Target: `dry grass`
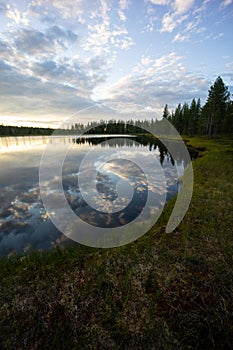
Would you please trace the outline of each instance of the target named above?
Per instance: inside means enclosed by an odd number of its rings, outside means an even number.
[[[87,248],[82,246],[55,251],[41,255],[35,253],[24,258],[17,257],[10,261],[2,260],[0,265],[1,271],[0,348],[5,349],[155,349],[233,349],[233,241],[232,237],[233,187],[232,177],[233,171],[233,139],[208,140],[196,138],[191,138],[188,143],[203,150],[202,157],[194,161],[195,186],[192,201],[188,212],[177,230],[169,235],[165,233],[165,226],[175,200],[170,201],[155,227],[138,241],[124,247],[104,250]]]

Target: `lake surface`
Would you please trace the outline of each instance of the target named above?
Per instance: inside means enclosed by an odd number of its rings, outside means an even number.
[[[113,135],[110,137],[93,135],[80,138],[73,136],[48,137],[44,136],[34,137],[0,137],[0,256],[8,255],[16,253],[26,253],[32,250],[46,250],[58,245],[62,246],[72,242],[54,226],[42,203],[39,184],[39,170],[42,154],[49,143],[50,151],[51,166],[56,156],[65,146],[69,145],[69,150],[64,161],[62,171],[62,183],[67,202],[74,213],[84,221],[95,227],[102,227],[106,228],[119,227],[132,221],[141,213],[150,193],[156,192],[156,199],[151,202],[151,208],[159,208],[164,200],[169,200],[179,189],[178,175],[184,171],[185,164],[178,151],[172,157],[160,142],[155,142],[148,138]],[[161,173],[154,169],[150,162],[142,166],[150,173],[150,182],[154,183],[153,189],[148,183],[148,179],[136,161],[135,153],[145,159],[150,155],[159,163],[166,181],[166,191],[162,190],[160,183],[164,182]],[[47,193],[56,193],[56,187],[57,175],[51,167],[50,179],[46,185]],[[113,152],[124,150],[123,157],[103,162],[106,152]],[[133,190],[128,192],[131,197],[130,203],[124,196],[124,188],[128,191],[129,183]],[[90,185],[90,175],[96,172],[94,190]],[[80,189],[79,175],[82,171],[82,180],[83,193]],[[118,186],[119,182],[123,187],[123,192],[118,193]],[[94,150],[94,161],[89,155]],[[86,163],[82,163],[86,156]],[[105,209],[110,206],[111,210]]]

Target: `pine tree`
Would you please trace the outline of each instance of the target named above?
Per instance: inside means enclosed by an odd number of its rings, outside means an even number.
[[[224,125],[224,132],[229,133],[233,133],[233,101],[229,101],[227,105],[227,114]]]
[[[182,129],[183,127],[182,133],[184,134],[188,134],[191,132],[189,132],[191,120],[190,122],[190,113],[189,106],[187,102],[185,102],[182,108],[182,122],[183,124]]]
[[[181,104],[179,103],[176,109],[175,108],[174,121],[174,125],[176,129],[177,129],[179,133],[183,133],[183,116]]]
[[[189,121],[188,134],[192,135],[197,134],[198,130],[198,126],[201,110],[201,103],[199,98],[196,102],[195,98],[194,98],[191,103],[190,108],[190,117]]]
[[[163,114],[162,117],[166,119],[168,119],[170,115],[168,108],[168,107],[167,103],[164,108]]]
[[[209,92],[208,98],[206,103],[204,106],[201,114],[200,127],[205,134],[210,137],[219,133],[224,132],[224,122],[227,116],[227,106],[229,102],[229,98],[230,94],[221,77],[219,76],[216,80],[214,84],[210,87]]]

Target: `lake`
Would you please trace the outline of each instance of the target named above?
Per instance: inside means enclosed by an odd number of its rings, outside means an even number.
[[[178,179],[185,169],[185,163],[178,151],[171,156],[161,142],[144,137],[112,135],[108,137],[100,135],[93,135],[82,137],[68,136],[50,137],[46,136],[20,137],[0,137],[0,144],[0,205],[0,257],[17,253],[23,254],[35,250],[49,250],[57,245],[64,246],[73,241],[68,238],[69,234],[63,235],[52,222],[54,213],[47,213],[42,202],[40,188],[45,197],[45,203],[52,195],[53,203],[58,199],[57,190],[58,175],[56,169],[57,158],[65,149],[66,155],[62,162],[62,185],[65,198],[72,212],[83,221],[95,228],[111,229],[127,225],[143,213],[145,220],[149,219],[149,214],[157,210],[160,216],[161,209],[166,201],[170,199],[179,189],[179,183]],[[39,169],[43,152],[47,147],[46,162],[46,180],[41,170],[41,189],[39,185]],[[150,205],[147,212],[142,211],[150,197]],[[196,153],[190,156],[195,157]]]

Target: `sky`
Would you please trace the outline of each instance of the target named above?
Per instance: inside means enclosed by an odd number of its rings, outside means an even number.
[[[193,98],[200,98],[203,105],[208,95],[208,90],[219,74],[233,94],[233,47],[232,43],[233,23],[233,0],[74,0],[32,0],[4,1],[0,0],[0,124],[50,127],[57,127],[73,116],[76,122],[86,123],[92,120],[119,118],[123,119],[129,116],[143,119],[149,116],[160,118],[166,103],[170,111],[174,110],[178,103],[190,102]]]

